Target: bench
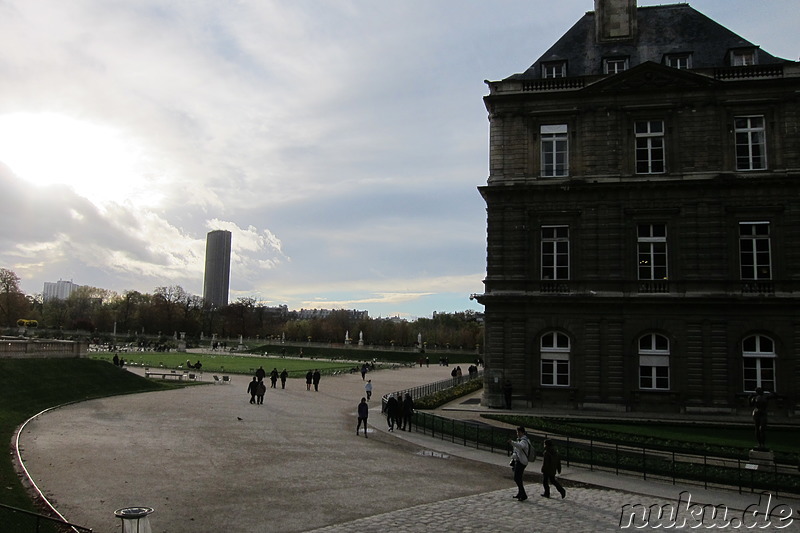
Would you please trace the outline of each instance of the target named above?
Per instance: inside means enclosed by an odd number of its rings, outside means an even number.
[[[159,372],[145,371],[145,377],[161,377],[162,379],[173,378],[178,380],[182,380],[185,374],[181,373],[178,373],[174,371],[170,372]]]

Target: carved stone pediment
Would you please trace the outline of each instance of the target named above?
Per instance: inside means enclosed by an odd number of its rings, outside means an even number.
[[[582,91],[587,94],[596,93],[641,92],[662,92],[666,90],[681,90],[704,89],[720,83],[713,79],[694,73],[685,71],[651,62],[646,62],[619,74],[613,75],[585,87]]]

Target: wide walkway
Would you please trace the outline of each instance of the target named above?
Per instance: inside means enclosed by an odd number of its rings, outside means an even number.
[[[641,522],[642,511],[650,506],[678,506],[677,524],[686,519],[685,530],[696,523],[701,503],[728,507],[728,517],[718,517],[714,527],[707,516],[703,524],[719,531],[741,531],[762,515],[742,519],[744,509],[759,502],[759,496],[724,492],[707,492],[691,486],[676,486],[572,468],[563,473],[568,498],[541,499],[537,460],[527,473],[528,502],[512,500],[515,489],[506,456],[466,448],[411,432],[388,432],[379,408],[381,394],[448,378],[450,367],[433,367],[378,371],[367,375],[375,385],[370,414],[370,438],[355,435],[356,406],[364,391],[360,374],[323,378],[319,392],[306,390],[305,381],[290,379],[285,390],[269,388],[263,406],[250,405],[246,389],[248,378],[236,376],[232,383],[87,401],[48,412],[28,425],[21,436],[22,457],[35,482],[68,520],[104,532],[121,531],[113,510],[133,505],[154,507],[150,520],[153,533],[207,532],[494,531],[561,531],[580,532],[617,531],[631,522],[634,508],[638,510],[636,525],[657,529],[670,524],[651,515],[648,525]],[[800,501],[779,501],[794,512],[794,522],[772,520],[773,527],[759,530],[800,531]],[[758,510],[775,509],[776,500],[763,500]],[[267,371],[280,364],[280,359],[263,359]]]

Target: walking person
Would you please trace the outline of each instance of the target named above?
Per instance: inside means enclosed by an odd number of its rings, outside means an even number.
[[[285,389],[286,381],[288,377],[288,373],[286,369],[285,369],[281,372],[280,377],[281,382],[282,386],[282,389]]]
[[[556,478],[556,473],[561,474],[561,468],[560,457],[553,443],[550,439],[545,439],[544,444],[543,461],[541,469],[544,492],[542,496],[548,498],[550,497],[550,489],[549,484],[552,483],[561,495],[562,499],[565,498],[566,492],[560,483]]]
[[[273,369],[270,374],[271,386],[271,388],[276,388],[276,384],[278,379],[279,374],[276,368],[273,368]]]
[[[320,370],[316,369],[313,374],[312,378],[315,392],[316,391],[318,391],[318,387],[320,382],[321,377]]]
[[[358,437],[360,428],[363,421],[365,438],[368,438],[367,431],[367,426],[368,414],[369,408],[367,403],[366,398],[362,397],[361,401],[358,406],[358,422],[356,434]]]
[[[263,403],[264,396],[266,392],[267,387],[264,381],[258,381],[258,384],[256,388],[256,403],[261,406]]]
[[[306,375],[306,380],[307,390],[310,391],[313,377],[313,371],[309,370]]]
[[[364,388],[365,388],[366,398],[368,402],[371,398],[373,387],[371,380],[368,380]]]
[[[411,423],[414,412],[414,403],[410,394],[406,392],[404,400],[402,404],[402,425],[401,429],[411,431]]]
[[[254,376],[251,381],[248,385],[247,391],[251,396],[250,400],[250,404],[256,404],[256,397],[258,385],[261,382],[258,382],[256,377]]]
[[[399,407],[398,402],[393,393],[388,398],[385,408],[389,430],[391,432],[393,431],[395,422],[398,414],[398,409]]]
[[[509,379],[506,379],[503,385],[502,391],[504,396],[505,404],[506,409],[512,409],[513,388],[512,383]]]
[[[513,497],[519,501],[523,501],[527,500],[527,495],[523,483],[523,473],[528,464],[531,457],[532,450],[531,443],[523,426],[520,426],[516,428],[517,440],[510,439],[509,442],[513,448],[513,456],[510,465],[513,469],[514,475],[514,480],[518,488],[518,493]]]

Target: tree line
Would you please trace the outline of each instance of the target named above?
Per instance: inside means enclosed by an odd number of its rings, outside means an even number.
[[[179,285],[156,287],[151,294],[132,290],[121,293],[82,285],[66,299],[50,299],[45,302],[41,294],[26,295],[19,288],[20,278],[11,270],[0,268],[0,323],[5,334],[18,334],[20,321],[25,321],[30,327],[50,336],[78,334],[103,340],[113,337],[118,341],[133,342],[142,337],[172,338],[176,332],[185,333],[188,340],[210,339],[214,334],[219,338],[273,339],[294,342],[344,343],[346,331],[355,345],[363,335],[365,345],[411,347],[417,344],[418,335],[422,335],[424,347],[472,350],[483,343],[483,325],[479,314],[471,310],[452,313],[434,313],[431,318],[418,318],[412,321],[398,319],[363,317],[348,310],[336,310],[323,317],[309,319],[299,318],[297,312],[288,310],[286,306],[270,307],[254,298],[239,298],[229,305],[217,308],[206,305],[202,297],[190,294]]]

